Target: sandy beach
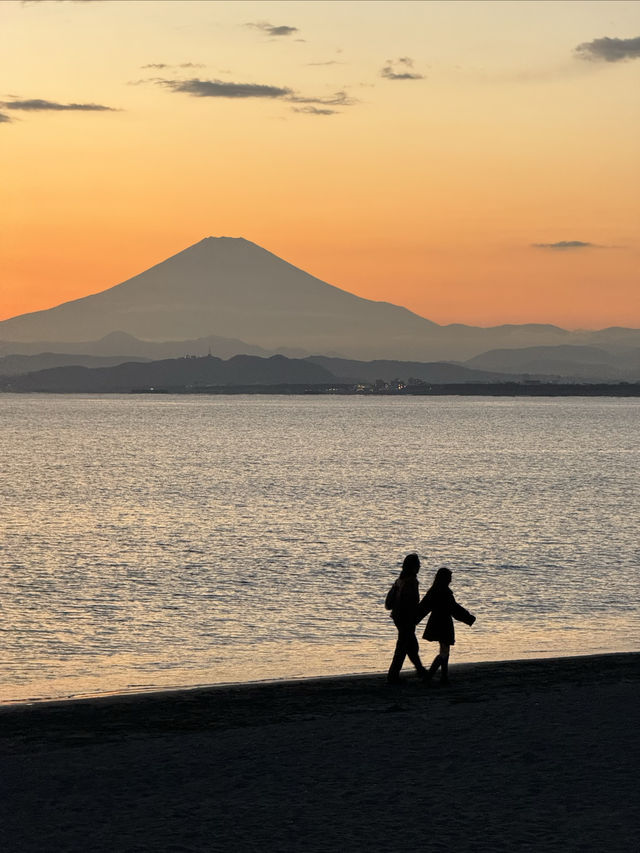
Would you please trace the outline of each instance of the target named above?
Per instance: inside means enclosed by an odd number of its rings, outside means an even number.
[[[0,708],[2,767],[0,848],[8,853],[35,851],[394,851],[626,851],[634,848],[640,829],[640,799],[636,791],[640,763],[640,653],[556,659],[452,665],[450,688],[427,687],[408,673],[401,687],[387,687],[383,676],[351,676],[276,683],[226,686]]]

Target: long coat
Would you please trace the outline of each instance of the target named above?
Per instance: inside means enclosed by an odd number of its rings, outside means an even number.
[[[455,633],[453,619],[472,625],[475,620],[474,616],[456,602],[453,594],[449,587],[431,587],[418,606],[417,622],[421,621],[427,613],[430,613],[423,636],[427,640],[447,643],[449,645],[455,645]]]

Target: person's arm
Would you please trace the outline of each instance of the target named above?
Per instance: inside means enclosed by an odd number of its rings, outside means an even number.
[[[452,594],[451,614],[453,618],[470,626],[476,621],[476,617],[456,602]]]
[[[420,602],[417,609],[416,616],[416,625],[430,612],[432,608],[430,590],[429,590]]]

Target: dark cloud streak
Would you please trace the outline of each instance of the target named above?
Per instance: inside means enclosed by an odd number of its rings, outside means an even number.
[[[352,106],[358,102],[349,96],[343,91],[339,91],[330,96],[322,97],[310,97],[293,94],[286,99],[292,102],[300,104],[307,104],[311,105],[315,104],[329,106]]]
[[[419,80],[424,79],[424,76],[413,71],[414,63],[412,59],[408,57],[401,57],[395,60],[387,60],[387,64],[381,69],[380,74],[383,78],[391,80]]]
[[[353,105],[358,102],[342,90],[327,96],[314,97],[302,95],[289,88],[253,83],[239,83],[216,80],[202,80],[194,78],[189,80],[176,80],[158,79],[150,81],[176,92],[202,98],[215,98],[238,99],[256,98],[281,100],[297,106],[292,107],[293,111],[315,115],[331,115],[339,112],[332,107],[344,107]]]
[[[267,22],[264,21],[260,22],[247,23],[245,26],[250,28],[257,29],[273,37],[279,37],[292,35],[300,31],[296,27],[284,25],[275,26]]]
[[[218,80],[202,80],[195,78],[187,81],[171,80],[161,80],[157,82],[177,93],[185,93],[197,97],[225,98],[230,99],[261,98],[282,99],[292,94],[292,90],[288,88],[257,84],[226,82]]]
[[[0,102],[0,105],[5,109],[25,111],[84,111],[88,112],[109,111],[118,111],[114,108],[94,103],[85,104],[77,103],[64,104],[40,99],[29,99],[27,100],[16,100],[5,102]]]
[[[538,248],[556,250],[565,250],[591,248],[599,248],[594,244],[589,242],[579,241],[561,241],[554,243],[533,243],[533,247]]]
[[[319,116],[323,116],[334,115],[339,113],[339,111],[331,109],[325,108],[319,108],[314,106],[308,105],[310,106],[298,107],[294,107],[292,108],[294,112],[304,114]]]
[[[640,58],[640,37],[625,39],[604,37],[577,45],[575,52],[579,58],[591,61],[602,61],[610,63]]]
[[[0,123],[9,123],[13,122],[13,119],[9,116],[6,115],[2,113],[0,113]]]

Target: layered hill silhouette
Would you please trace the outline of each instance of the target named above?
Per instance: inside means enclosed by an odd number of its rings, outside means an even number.
[[[486,329],[456,324],[441,326],[397,305],[364,299],[318,279],[243,238],[209,237],[126,281],[104,291],[45,310],[19,316],[0,322],[0,352],[13,355],[18,344],[39,342],[45,352],[54,342],[81,343],[120,333],[150,342],[175,342],[214,337],[238,342],[254,352],[304,353],[364,360],[391,359],[418,361],[462,361],[495,349],[575,344],[615,348],[640,346],[640,330],[609,329],[598,332],[570,332],[551,325],[506,325]]]
[[[541,395],[589,394],[594,395],[639,396],[640,383],[604,383],[568,384],[558,380],[529,382],[504,374],[485,372],[447,363],[415,363],[392,361],[363,362],[326,357],[291,359],[278,355],[267,358],[239,355],[225,361],[212,356],[162,360],[153,362],[129,362],[110,367],[65,366],[9,376],[0,374],[0,392],[101,393],[359,393]]]
[[[14,376],[58,367],[79,366],[91,368],[108,367],[115,366],[128,361],[146,361],[150,360],[134,356],[100,356],[44,352],[39,354],[29,355],[11,355],[0,358],[0,376]]]
[[[79,366],[66,366],[36,371],[11,377],[0,377],[0,390],[61,392],[126,393],[136,390],[157,389],[197,389],[211,386],[292,385],[320,385],[335,382],[335,376],[324,367],[305,360],[291,359],[278,355],[267,358],[239,355],[225,361],[212,356],[161,360],[147,363],[129,362],[112,367],[91,368]]]
[[[622,380],[637,381],[640,377],[640,347],[632,348],[623,348],[613,352],[594,346],[565,346],[551,347],[527,347],[519,349],[503,349],[489,351],[466,361],[466,365],[473,369],[536,375],[540,374],[579,380]]]

